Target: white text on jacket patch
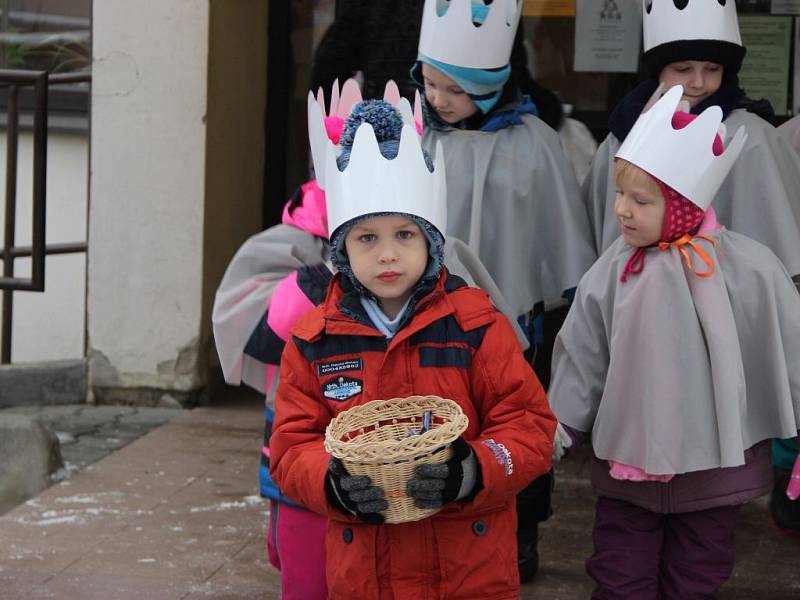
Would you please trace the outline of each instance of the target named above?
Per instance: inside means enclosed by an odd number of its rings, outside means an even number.
[[[363,370],[363,361],[360,357],[356,359],[351,359],[325,363],[319,363],[317,366],[317,372],[318,376],[333,375],[333,374],[345,371],[359,371]]]
[[[334,400],[342,401],[362,392],[362,380],[341,376],[323,384],[323,395],[327,398]]]

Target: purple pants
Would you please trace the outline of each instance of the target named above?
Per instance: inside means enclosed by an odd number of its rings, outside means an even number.
[[[325,564],[325,550],[326,518],[313,512],[274,501],[270,501],[270,512],[267,536],[267,545],[269,561],[281,574],[281,600],[327,600],[327,590]]]
[[[694,512],[671,514],[655,513],[623,501],[600,496],[597,501],[594,531],[594,552],[586,564],[587,571],[597,584],[591,600],[695,600],[715,598],[719,589],[731,575],[735,559],[734,534],[739,506],[727,506]]]

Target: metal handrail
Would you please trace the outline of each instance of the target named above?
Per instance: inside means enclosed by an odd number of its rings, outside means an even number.
[[[9,97],[7,109],[8,114],[7,133],[5,233],[1,255],[3,266],[0,288],[3,297],[2,328],[0,332],[0,364],[8,364],[11,360],[12,323],[13,315],[13,292],[18,291],[32,291],[43,292],[45,288],[45,259],[47,255],[87,252],[86,242],[46,245],[45,238],[46,210],[46,196],[48,95],[49,85],[90,82],[91,74],[87,72],[58,74],[50,74],[44,71],[27,71],[0,69],[0,87],[8,88]],[[33,127],[33,220],[31,246],[15,246],[17,190],[17,169],[19,130],[19,91],[21,87],[32,87],[34,92]],[[14,260],[21,257],[31,257],[31,278],[14,277]]]

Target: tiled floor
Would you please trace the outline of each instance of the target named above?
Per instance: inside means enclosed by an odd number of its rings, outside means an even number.
[[[237,406],[204,408],[184,412],[177,418],[50,489],[33,500],[0,517],[0,597],[4,600],[28,599],[89,600],[278,599],[280,580],[265,560],[264,539],[267,505],[257,497],[256,475],[262,431],[262,406],[257,400]],[[583,452],[559,467],[555,500],[556,515],[541,528],[541,569],[536,581],[523,587],[521,599],[571,600],[588,598],[592,587],[583,569],[583,561],[590,551],[593,501],[586,477],[588,456]],[[769,524],[763,501],[744,508],[737,540],[739,559],[734,576],[721,595],[721,600],[787,600],[800,598],[800,542],[779,536]]]
[[[265,561],[264,539],[267,505],[258,497],[256,477],[263,425],[261,407],[256,404],[237,408],[204,408],[185,412],[181,416],[3,516],[0,520],[0,596],[4,599],[29,598],[141,600],[212,598],[277,598],[278,579]]]

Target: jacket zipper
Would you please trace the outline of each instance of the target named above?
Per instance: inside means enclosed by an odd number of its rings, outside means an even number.
[[[662,503],[662,512],[666,514],[672,512],[672,490],[673,486],[672,480],[662,484]]]

